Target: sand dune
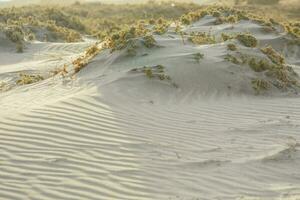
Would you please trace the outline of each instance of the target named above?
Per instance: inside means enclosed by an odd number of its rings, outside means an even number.
[[[1,151],[0,168],[0,200],[49,199],[79,200],[86,199],[96,200],[117,199],[144,200],[157,199],[210,199],[230,199],[293,200],[300,199],[300,157],[299,148],[300,134],[300,102],[297,88],[283,91],[273,88],[266,95],[256,95],[250,83],[257,74],[246,68],[241,68],[223,59],[228,54],[227,43],[197,46],[189,43],[182,45],[182,39],[170,30],[166,35],[154,37],[160,45],[152,50],[140,48],[135,58],[128,57],[125,50],[112,53],[106,50],[94,58],[88,66],[74,76],[63,78],[58,75],[53,77],[47,74],[59,66],[69,64],[89,46],[92,42],[72,43],[46,43],[36,42],[28,45],[24,54],[7,54],[2,51],[0,57],[7,58],[0,64],[0,77],[11,86],[10,90],[0,93],[0,147]],[[208,30],[217,35],[223,31],[239,32],[245,28],[257,37],[263,46],[265,40],[277,45],[276,48],[286,54],[287,62],[300,74],[298,46],[292,46],[298,51],[288,52],[282,39],[289,39],[281,30],[268,34],[260,33],[261,27],[255,23],[241,22],[229,29],[224,25],[211,25],[212,18],[208,17],[185,30]],[[133,69],[157,65],[163,65],[171,80],[148,79],[145,75]],[[22,86],[14,85],[19,72],[45,74],[46,79],[36,83]],[[252,55],[262,56],[261,52],[245,47],[236,42],[239,49]],[[193,55],[199,52],[204,53],[204,58],[198,63],[193,59]]]

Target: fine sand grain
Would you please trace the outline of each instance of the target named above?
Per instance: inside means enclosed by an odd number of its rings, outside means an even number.
[[[160,46],[150,50],[141,48],[135,58],[127,57],[125,50],[112,53],[105,51],[96,56],[87,67],[74,76],[63,78],[59,75],[52,77],[48,72],[65,64],[69,64],[90,45],[91,41],[71,44],[35,42],[27,45],[24,54],[8,53],[1,49],[0,77],[7,85],[7,90],[0,93],[0,200],[175,200],[296,200],[300,199],[300,133],[300,100],[296,90],[281,91],[274,88],[264,95],[256,95],[251,85],[251,79],[258,75],[247,68],[223,60],[228,51],[227,42],[200,46],[188,43],[182,45],[182,39],[170,31],[164,36],[154,36]],[[205,30],[217,35],[223,32],[239,32],[245,29],[257,37],[261,45],[268,43],[275,45],[277,49],[285,54],[288,63],[300,75],[300,65],[299,46],[293,46],[294,51],[289,52],[283,41],[290,39],[282,32],[262,33],[260,25],[246,20],[234,25],[212,25],[213,17],[207,17],[186,29],[186,31]],[[163,65],[171,80],[148,79],[144,74],[131,70],[154,65]],[[40,74],[46,77],[44,81],[22,86],[14,84],[20,73]],[[235,41],[236,46],[242,51],[258,57],[263,55],[258,50],[245,47]],[[199,52],[203,53],[204,57],[199,63],[194,60],[193,55]]]

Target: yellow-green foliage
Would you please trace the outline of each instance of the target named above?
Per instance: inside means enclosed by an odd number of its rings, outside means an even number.
[[[163,33],[167,27],[159,25],[158,19],[163,18],[169,20],[174,20],[178,18],[182,15],[186,13],[200,8],[200,6],[196,4],[191,3],[177,2],[176,6],[172,7],[169,2],[158,2],[154,1],[143,4],[132,4],[128,5],[120,4],[114,4],[114,5],[98,3],[88,4],[82,4],[79,6],[71,6],[67,8],[64,8],[64,12],[72,16],[78,16],[80,20],[86,27],[86,32],[90,34],[100,35],[110,35],[123,29],[127,26],[130,26],[136,23],[137,20],[141,20],[148,21],[152,24],[156,26],[156,30],[158,34]]]
[[[166,75],[165,72],[165,67],[161,65],[158,65],[154,66],[145,66],[142,68],[136,68],[131,70],[130,72],[139,73],[143,73],[147,77],[150,79],[166,80],[170,81],[171,80],[170,76]]]
[[[170,79],[163,73],[165,73],[164,69],[165,67],[161,65],[155,65],[157,66],[149,67],[145,66],[142,70],[148,78],[157,78],[161,80]]]
[[[248,5],[249,4],[253,4],[257,5],[257,4],[272,5],[280,3],[279,2],[279,0],[247,0]]]
[[[236,45],[231,43],[227,45],[228,50],[232,51],[236,51],[237,49]]]
[[[34,33],[30,33],[27,35],[27,39],[30,41],[32,41],[36,39],[35,34]]]
[[[252,81],[253,88],[258,92],[269,89],[272,85],[280,89],[285,89],[289,87],[299,87],[299,84],[297,80],[298,74],[290,67],[284,64],[276,63],[272,62],[265,58],[256,58],[249,55],[245,55],[240,53],[235,56],[228,54],[224,59],[235,64],[240,65],[246,64],[256,73],[262,74],[259,76],[265,76],[265,78],[256,79]]]
[[[203,17],[208,14],[208,12],[204,10],[204,11],[191,12],[182,16],[180,20],[181,20],[181,21],[184,25],[188,25],[192,23],[193,22],[197,21]]]
[[[23,53],[24,49],[24,47],[22,43],[17,43],[16,45],[16,49],[17,53]]]
[[[268,90],[271,86],[271,85],[268,81],[261,79],[255,79],[253,80],[252,81],[252,86],[254,90],[255,90],[257,94],[259,94],[264,91]]]
[[[154,26],[153,32],[157,34],[164,34],[168,29],[170,22],[182,16],[180,20],[182,24],[190,24],[198,20],[206,15],[211,15],[221,19],[221,23],[233,23],[243,19],[250,19],[267,26],[272,22],[265,17],[261,15],[262,11],[259,7],[249,9],[248,7],[238,7],[232,8],[224,6],[202,6],[191,3],[184,3],[176,2],[176,6],[172,7],[169,2],[151,2],[145,4],[115,5],[96,3],[75,4],[66,6],[30,6],[19,8],[10,8],[0,9],[0,23],[10,26],[15,25],[21,28],[25,35],[28,34],[26,29],[32,27],[41,27],[48,28],[53,34],[54,38],[61,39],[68,42],[78,41],[81,39],[78,33],[91,34],[103,39],[122,30],[129,25],[130,26],[139,20],[148,22]],[[299,27],[289,23],[287,26],[287,31],[294,35],[299,35]],[[165,20],[158,21],[162,18]],[[296,12],[297,8],[293,8]]]
[[[238,34],[236,37],[244,46],[248,47],[252,47],[252,48],[257,46],[258,44],[258,42],[256,38],[250,34]]]
[[[0,82],[0,92],[5,92],[11,89],[11,87],[7,82],[1,81]]]
[[[68,42],[79,41],[79,33],[94,35],[102,39],[109,35],[114,34],[129,25],[135,24],[138,20],[142,20],[146,21],[151,19],[158,35],[166,32],[168,26],[167,22],[178,18],[182,15],[188,12],[200,8],[198,4],[176,2],[176,6],[172,7],[169,2],[150,2],[143,4],[129,4],[131,5],[117,4],[113,5],[100,3],[92,3],[76,4],[65,6],[49,6],[45,5],[41,6],[29,6],[18,8],[6,8],[0,9],[0,24],[2,23],[6,25],[15,25],[19,27],[24,31],[26,25],[26,29],[32,27],[44,27],[54,33],[53,36]],[[165,18],[164,23],[160,24],[158,20],[161,18]]]
[[[212,14],[212,16],[216,17],[220,17],[221,16],[221,12],[217,11],[213,11]]]
[[[203,32],[198,32],[196,33],[194,32],[190,34],[189,40],[195,44],[200,44],[198,45],[207,44],[212,44],[216,43],[216,41],[215,37],[207,33]]]
[[[57,25],[53,23],[49,23],[46,28],[50,31],[55,38],[65,40],[63,41],[70,42],[77,42],[81,40],[81,34],[73,30],[63,27],[57,26]]]
[[[67,65],[65,64],[62,68],[58,68],[52,71],[52,73],[54,76],[58,74],[62,75],[64,77],[68,74]]]
[[[227,33],[222,33],[221,36],[222,40],[225,41],[232,39],[233,39],[237,36],[226,34]]]
[[[224,59],[225,60],[233,63],[239,65],[237,64],[242,64],[243,62],[238,58],[232,55],[228,54],[227,54]]]
[[[200,62],[200,60],[204,58],[204,54],[200,53],[196,53],[195,55],[194,53],[194,58],[199,64]]]
[[[21,28],[15,25],[11,26],[7,26],[5,30],[6,37],[11,41],[15,43],[23,43],[24,39],[24,34]]]
[[[83,57],[80,57],[73,61],[72,63],[74,67],[74,72],[75,74],[82,70],[82,69],[88,65],[88,61],[85,56],[81,56]]]
[[[285,64],[285,60],[283,56],[277,52],[270,46],[263,48],[260,50],[266,55],[267,55],[270,60],[275,64],[281,65]]]
[[[139,39],[143,45],[147,48],[152,48],[156,46],[156,42],[153,36],[150,31],[152,30],[145,28],[145,26],[137,25],[138,26],[133,26],[129,28],[127,28],[116,33],[111,36],[106,38],[106,43],[105,48],[109,48],[113,51],[117,50],[121,50],[125,48],[127,48],[129,54],[135,55],[136,50],[134,50],[138,47],[137,42]]]
[[[146,68],[144,71],[146,76],[149,78],[153,78],[153,73],[151,68]]]
[[[99,47],[96,45],[95,45],[91,46],[91,47],[87,49],[86,54],[88,56],[92,56],[96,54],[100,51]]]
[[[165,34],[167,32],[170,25],[170,22],[162,18],[159,18],[156,23],[154,27],[154,33],[155,33],[159,35]]]
[[[143,44],[148,48],[152,48],[156,46],[156,41],[153,36],[154,35],[148,34],[147,35],[143,37]]]
[[[24,44],[24,34],[21,28],[15,25],[11,26],[9,26],[5,27],[4,31],[7,38],[12,42],[16,44],[16,49],[17,53],[21,53],[23,52]]]
[[[89,61],[97,55],[101,50],[97,45],[94,45],[87,49],[87,50],[83,56],[81,56],[72,62],[74,68],[74,72],[75,74],[82,70],[82,69],[88,65]]]
[[[217,20],[215,22],[216,25],[227,23],[235,23],[239,21],[238,17],[235,15],[229,15],[231,16],[223,17],[221,16],[217,18]]]
[[[20,74],[19,76],[20,76],[18,80],[15,82],[19,85],[25,85],[34,83],[44,80],[44,78],[42,76],[38,75],[21,74]]]
[[[49,8],[45,6],[31,6],[27,7],[8,9],[0,9],[0,23],[3,23],[7,28],[7,37],[17,44],[24,40],[24,37],[30,40],[35,39],[35,31],[40,29],[46,29],[50,32],[51,36],[55,39],[59,39],[63,40],[67,42],[80,41],[81,37],[78,31],[82,29],[83,26],[75,16],[69,16],[61,11],[63,8]]]
[[[298,23],[286,23],[285,26],[285,28],[288,33],[296,38],[300,38],[300,27]]]
[[[256,58],[251,58],[248,62],[249,66],[256,72],[262,72],[273,68],[273,64],[272,66],[268,61],[262,59],[260,60],[254,59]]]

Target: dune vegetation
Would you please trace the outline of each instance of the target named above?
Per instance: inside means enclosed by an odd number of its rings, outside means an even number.
[[[165,33],[169,24],[179,19],[183,25],[187,25],[195,21],[208,14],[218,18],[216,24],[229,23],[234,23],[242,19],[253,19],[265,23],[266,27],[272,27],[274,20],[269,21],[265,20],[267,16],[262,16],[263,11],[257,14],[258,7],[254,9],[252,4],[240,7],[241,3],[234,6],[239,9],[221,7],[213,8],[192,3],[179,3],[150,1],[147,3],[141,4],[119,5],[114,5],[98,3],[75,3],[67,6],[49,5],[37,5],[18,7],[4,8],[0,9],[0,31],[5,31],[9,39],[18,44],[23,43],[23,39],[30,40],[36,39],[44,41],[53,41],[76,42],[81,40],[83,35],[93,35],[100,39],[104,39],[108,35],[117,33],[131,25],[135,24],[138,21],[142,22],[149,21],[155,28],[155,33],[160,34]],[[299,23],[291,21],[284,23],[287,31],[291,34],[300,36]],[[294,8],[285,6],[286,12],[282,12],[288,17]],[[268,18],[277,18],[276,14],[270,16],[270,12]],[[198,40],[196,34],[194,40]]]
[[[170,3],[158,3],[150,2],[146,4],[128,5],[113,5],[97,3],[84,4],[76,3],[67,6],[49,5],[37,5],[18,7],[4,8],[0,9],[0,31],[4,31],[9,39],[20,46],[24,39],[31,40],[36,39],[44,41],[50,41],[77,42],[82,40],[82,35],[92,35],[100,39],[102,39],[109,34],[116,33],[128,26],[133,24],[140,20],[161,19],[161,23],[156,25],[156,33],[164,33],[166,27],[161,18],[173,20],[190,11],[198,8],[201,6],[190,3],[176,3],[176,6],[170,6]]]
[[[284,57],[270,46],[263,48],[259,47],[259,42],[251,33],[245,32],[215,35],[210,32],[203,32],[197,31],[185,32],[184,27],[192,24],[207,16],[215,17],[214,25],[229,24],[235,24],[243,20],[250,20],[262,26],[264,31],[273,32],[279,27],[283,28],[290,37],[289,42],[299,44],[300,39],[299,22],[291,20],[276,20],[265,15],[258,14],[248,6],[241,7],[241,2],[235,6],[222,6],[218,5],[208,6],[202,6],[191,3],[176,3],[167,2],[159,3],[152,1],[145,4],[123,5],[112,5],[98,3],[88,4],[75,3],[69,6],[31,6],[0,9],[0,27],[10,41],[16,44],[17,52],[22,52],[27,41],[34,40],[48,41],[77,42],[82,40],[85,35],[91,35],[100,40],[97,44],[87,49],[85,53],[72,62],[73,70],[68,70],[66,65],[60,67],[52,74],[66,74],[71,71],[78,73],[98,54],[108,48],[111,53],[125,49],[128,56],[136,56],[141,48],[152,49],[160,46],[154,36],[165,34],[169,31],[174,32],[182,38],[183,45],[189,42],[195,45],[211,45],[229,41],[227,48],[230,52],[224,59],[236,65],[247,65],[255,72],[267,74],[266,78],[251,81],[255,90],[268,89],[267,85],[272,85],[278,88],[299,85],[293,76],[295,73],[284,63]],[[239,48],[235,41],[247,48],[260,48],[262,54],[266,54],[266,58],[258,58],[239,52]],[[163,74],[156,74],[157,68],[147,67],[142,70],[150,79],[156,76],[161,80],[171,80]],[[200,63],[204,56],[201,52],[193,55],[195,62]],[[17,81],[23,84],[30,84],[42,79],[34,79],[34,81]],[[22,76],[22,80],[33,79],[29,76]],[[270,77],[278,81],[269,81]]]
[[[95,0],[103,2],[119,1],[124,4],[93,3],[89,0],[67,0],[55,5],[58,0],[11,0],[23,3],[30,1],[41,2],[33,5],[0,8],[0,167],[0,200],[68,200],[107,200],[194,200],[198,199],[221,200],[292,200],[300,199],[300,144],[300,22],[298,4],[291,5],[281,0],[221,0],[214,4],[204,5],[189,3],[185,0],[151,0]],[[193,0],[201,3],[207,0]]]

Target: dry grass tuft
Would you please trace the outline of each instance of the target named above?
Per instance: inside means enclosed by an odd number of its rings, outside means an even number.
[[[227,45],[227,49],[231,51],[236,51],[237,49],[236,45],[231,43]]]
[[[283,56],[279,53],[274,50],[271,46],[267,46],[269,47],[262,48],[261,50],[264,54],[268,56],[268,57],[274,64],[281,65],[285,64],[285,60]]]
[[[245,34],[238,34],[236,37],[243,45],[247,47],[251,47],[253,48],[257,46],[258,44],[258,42],[256,38],[250,34],[247,34],[243,33]]]
[[[31,84],[44,80],[44,78],[42,76],[38,75],[21,74],[20,74],[19,73],[20,78],[16,81],[17,85],[26,85]]]
[[[215,37],[209,34],[209,33],[202,32],[198,32],[196,33],[194,32],[190,34],[189,41],[190,41],[195,44],[201,45],[206,44],[212,44],[216,43],[216,41]]]

